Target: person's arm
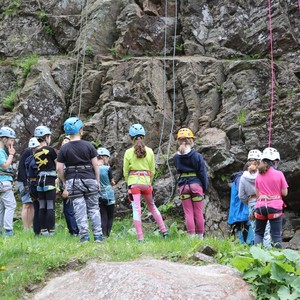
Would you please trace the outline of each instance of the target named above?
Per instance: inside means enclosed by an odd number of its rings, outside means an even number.
[[[281,190],[281,195],[285,197],[286,195],[287,197],[288,191],[288,190],[289,189],[285,188]]]
[[[150,181],[151,183],[151,185],[155,174],[155,159],[153,151],[151,149],[151,158],[150,162],[149,169],[151,173]]]
[[[64,163],[58,162],[56,164],[56,169],[58,176],[63,183],[64,185],[65,183],[65,179],[66,181],[64,171]]]
[[[127,157],[127,151],[126,151],[124,156],[123,163],[123,175],[125,179],[126,183],[128,183],[128,179],[129,165],[129,161]]]
[[[203,190],[204,194],[206,190],[207,190],[209,182],[208,183],[208,178],[207,171],[204,159],[203,159],[202,155],[199,154],[199,167],[197,173],[202,185]]]
[[[238,196],[243,203],[247,205],[248,205],[248,197],[245,190],[244,178],[242,177],[241,176],[238,192]]]
[[[9,149],[8,147],[8,151],[9,153],[8,158],[5,163],[4,162],[1,166],[3,170],[7,170],[11,165],[13,160],[14,155],[16,151],[13,146],[14,145],[10,145]]]
[[[94,171],[98,186],[99,191],[100,189],[100,174],[99,169],[97,156],[93,158],[92,157],[91,161]]]

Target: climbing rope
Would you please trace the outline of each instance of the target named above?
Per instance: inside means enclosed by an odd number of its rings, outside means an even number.
[[[300,12],[300,0],[298,0],[298,6]]]
[[[273,42],[272,22],[272,15],[271,8],[272,10],[271,4],[271,0],[268,0],[268,9],[269,21],[270,41],[270,54],[271,74],[271,91],[270,110],[269,128],[268,147],[272,146],[271,145],[272,130],[273,116],[274,96],[274,90],[275,82],[274,84],[275,79],[274,64]]]
[[[177,5],[177,1],[175,1],[175,8],[174,29],[174,39],[173,44],[172,65],[172,70],[173,86],[172,115],[172,120],[168,146],[167,151],[167,156],[166,161],[170,176],[171,180],[171,194],[169,199],[169,201],[174,193],[175,187],[174,181],[174,177],[169,164],[169,159],[172,140],[174,127],[175,119],[176,98],[176,89],[175,70],[175,66],[176,46],[177,26],[177,9],[178,11]]]
[[[80,88],[79,97],[79,104],[78,117],[80,117],[82,102],[83,79],[85,60],[86,47],[87,35],[88,12],[89,8],[89,0],[86,0],[85,9],[85,13],[83,16],[83,13],[84,9],[82,5],[82,11],[80,21],[80,25],[79,36],[80,38],[78,46],[77,55],[74,84],[73,88],[72,99],[72,103],[74,103],[77,89],[80,58],[82,54],[81,76]],[[85,19],[85,28],[84,37],[82,41],[83,27],[83,19]],[[73,109],[73,105],[70,111],[69,115],[71,117]],[[82,52],[80,51],[82,46]]]
[[[164,35],[164,39],[163,64],[163,108],[162,125],[160,134],[160,138],[159,142],[158,151],[156,157],[156,163],[158,159],[158,157],[161,153],[161,147],[162,143],[163,135],[165,124],[166,104],[166,59],[167,35],[167,26],[168,6],[168,2],[169,1],[165,0],[165,18]]]

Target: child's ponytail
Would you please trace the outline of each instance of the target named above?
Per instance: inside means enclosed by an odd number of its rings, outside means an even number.
[[[138,158],[142,158],[146,157],[146,152],[145,145],[142,138],[140,137],[136,137],[134,141],[134,152]]]

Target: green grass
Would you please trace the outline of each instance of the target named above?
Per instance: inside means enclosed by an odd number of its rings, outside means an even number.
[[[173,220],[167,218],[166,223],[170,229],[170,238],[166,240],[162,239],[155,224],[144,222],[143,226],[145,238],[145,243],[138,244],[136,235],[131,217],[123,220],[115,220],[112,232],[111,237],[101,244],[90,243],[80,244],[78,238],[72,237],[68,234],[65,223],[64,218],[58,218],[56,226],[56,235],[52,237],[34,237],[33,232],[23,231],[21,221],[15,221],[14,228],[16,235],[13,237],[0,237],[0,270],[3,269],[0,273],[0,299],[19,299],[25,292],[25,288],[38,284],[42,284],[51,273],[63,269],[68,270],[71,261],[78,267],[82,266],[86,262],[91,259],[95,259],[99,261],[129,261],[148,257],[160,259],[165,259],[187,263],[194,263],[191,258],[193,253],[205,244],[210,243],[222,252],[231,251],[232,247],[235,243],[228,241],[218,242],[213,238],[202,241],[195,239],[190,239],[180,228],[184,224],[179,224]]]
[[[1,102],[2,102],[3,107],[8,110],[11,111],[13,110],[15,104],[15,100],[17,96],[18,90],[19,89],[14,89],[16,90],[12,90],[8,95],[3,98]]]
[[[297,289],[283,281],[279,282],[275,272],[266,273],[265,267],[268,254],[267,250],[255,250],[259,247],[250,247],[229,239],[219,239],[212,237],[206,237],[203,242],[195,238],[191,239],[184,231],[183,219],[180,218],[176,220],[170,215],[165,216],[166,223],[169,229],[170,238],[163,240],[155,224],[150,222],[143,222],[143,228],[145,239],[145,243],[138,243],[131,215],[122,220],[115,220],[111,236],[99,245],[92,242],[80,244],[77,238],[69,236],[61,210],[61,203],[57,202],[57,212],[56,235],[52,237],[34,237],[33,232],[23,231],[21,221],[15,221],[14,228],[16,235],[12,237],[0,237],[0,300],[19,299],[33,286],[43,284],[45,280],[59,272],[82,268],[87,261],[92,259],[101,262],[107,262],[128,261],[145,258],[155,258],[184,263],[201,265],[201,262],[195,262],[192,257],[202,246],[208,245],[218,251],[215,257],[219,263],[236,267],[243,273],[245,280],[251,284],[253,293],[257,299],[264,299],[258,297],[259,293],[266,294],[271,286],[273,295],[277,290],[285,291],[290,288],[291,292],[298,293]],[[280,251],[271,250],[272,257],[269,262],[274,265],[278,264],[286,268]],[[289,258],[295,257],[295,262],[293,272],[295,280],[300,274],[297,252],[288,252]],[[164,214],[170,207],[163,207]],[[284,275],[282,269],[279,274]]]
[[[33,54],[22,58],[17,61],[16,65],[22,68],[22,73],[25,78],[28,74],[29,74],[31,66],[36,65],[38,62],[39,57],[38,54],[34,53]]]

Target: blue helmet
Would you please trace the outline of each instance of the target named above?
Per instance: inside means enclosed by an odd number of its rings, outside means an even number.
[[[135,124],[131,126],[129,130],[129,134],[132,138],[133,137],[140,135],[145,136],[145,131],[144,127],[140,124]]]
[[[110,153],[108,149],[104,148],[98,148],[97,151],[98,155],[101,156],[106,156],[110,157]]]
[[[46,126],[38,126],[37,128],[36,126],[34,133],[34,137],[42,137],[46,135],[51,135],[51,130]]]
[[[83,122],[77,117],[72,117],[68,119],[64,122],[64,128],[65,134],[70,135],[79,133],[80,130],[83,126]]]
[[[16,138],[15,131],[9,127],[1,127],[0,130],[0,137],[6,137],[15,139]]]

